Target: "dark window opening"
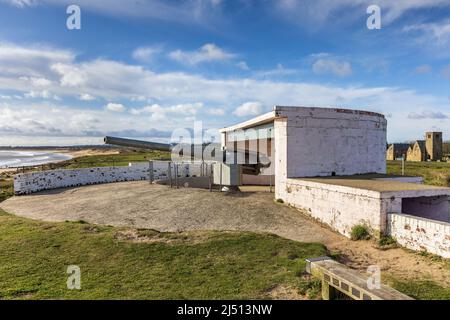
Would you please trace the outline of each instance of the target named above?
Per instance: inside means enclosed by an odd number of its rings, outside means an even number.
[[[450,222],[450,204],[449,199],[447,195],[442,196],[426,197],[402,198],[402,213],[423,218],[445,222]]]

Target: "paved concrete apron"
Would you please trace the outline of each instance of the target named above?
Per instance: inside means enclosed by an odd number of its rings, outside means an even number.
[[[126,226],[138,228],[150,228],[162,231],[176,231],[205,229],[228,230],[265,231],[298,241],[311,242],[324,242],[332,233],[303,216],[299,211],[274,202],[273,194],[262,192],[245,192],[238,194],[228,194],[198,189],[173,189],[159,185],[151,185],[147,182],[124,182],[42,192],[26,196],[13,197],[0,204],[5,211],[24,217],[49,221],[71,221],[84,220],[91,223],[116,226]]]

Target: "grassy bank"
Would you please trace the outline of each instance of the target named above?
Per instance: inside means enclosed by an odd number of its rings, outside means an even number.
[[[13,196],[14,192],[13,187],[13,182],[12,178],[0,178],[0,202],[1,202],[12,196]]]
[[[446,288],[439,285],[432,281],[423,280],[411,281],[404,281],[396,279],[392,279],[389,283],[392,287],[416,299],[431,300],[450,300],[450,288]]]
[[[34,221],[9,215],[2,212],[0,218],[0,299],[140,299],[251,299],[270,298],[277,288],[289,288],[298,295],[303,294],[317,297],[319,290],[318,282],[304,278],[305,258],[325,255],[326,251],[323,245],[300,243],[267,234],[228,232],[160,233],[141,229],[134,234],[117,228],[95,226],[84,223],[50,223]],[[78,265],[81,269],[81,290],[67,290],[66,285],[67,276],[66,271],[68,265]]]
[[[170,159],[170,154],[166,152],[154,151],[135,151],[127,149],[118,149],[120,150],[118,154],[104,155],[94,155],[79,157],[66,161],[51,165],[52,168],[59,168],[72,169],[92,167],[113,166],[127,166],[131,162],[140,162],[159,159]]]
[[[320,281],[305,277],[305,258],[321,256],[327,254],[326,248],[320,244],[300,243],[269,234],[245,232],[216,232],[210,231],[174,233],[161,233],[151,230],[134,230],[90,225],[81,221],[77,223],[52,223],[35,221],[10,215],[0,211],[0,299],[237,299],[298,298],[316,299],[320,297]],[[398,290],[418,299],[450,299],[450,290],[430,281],[410,281],[388,278],[388,283]],[[68,290],[66,286],[67,277],[66,270],[69,265],[78,265],[81,270],[81,290]]]
[[[442,162],[405,162],[405,175],[418,176],[423,177],[426,184],[429,184],[441,186],[446,186],[450,187],[450,163]],[[393,174],[400,175],[402,172],[402,166],[401,161],[388,161],[387,166],[387,170],[388,174]]]

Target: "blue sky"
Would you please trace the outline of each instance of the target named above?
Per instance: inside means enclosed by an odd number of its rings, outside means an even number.
[[[269,110],[275,105],[288,105],[354,108],[382,112],[388,118],[388,141],[404,141],[422,138],[425,131],[434,130],[444,131],[444,139],[450,139],[450,0],[342,0],[338,1],[324,0],[196,0],[176,1],[146,0],[134,1],[0,0],[0,145],[100,143],[103,135],[109,134],[158,140],[167,140],[174,129],[193,127],[195,121],[202,121],[204,129],[216,129],[242,121]],[[81,30],[68,30],[66,26],[66,7],[76,3],[81,9]],[[367,7],[373,3],[381,7],[381,30],[370,30],[366,27]]]

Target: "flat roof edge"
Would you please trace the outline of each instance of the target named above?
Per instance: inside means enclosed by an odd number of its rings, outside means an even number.
[[[232,126],[223,128],[218,131],[221,133],[252,127],[273,121],[276,117],[276,113],[275,110],[269,112],[256,117],[251,119],[237,124]]]
[[[315,111],[335,113],[348,114],[353,114],[365,116],[370,116],[385,119],[385,115],[376,112],[342,108],[318,107],[294,106],[283,106],[275,105],[272,111],[269,112],[248,120],[231,126],[220,129],[219,132],[223,133],[240,129],[244,129],[255,126],[260,125],[272,121],[276,118],[280,118],[288,116],[287,115],[282,112],[309,111]]]
[[[341,108],[333,107],[318,107],[296,106],[281,106],[277,105],[273,107],[274,111],[295,111],[298,109],[305,109],[313,111],[315,110],[318,111],[326,111],[340,113],[354,114],[370,116],[374,116],[384,118],[386,117],[383,114],[371,111],[360,110],[356,109]]]

